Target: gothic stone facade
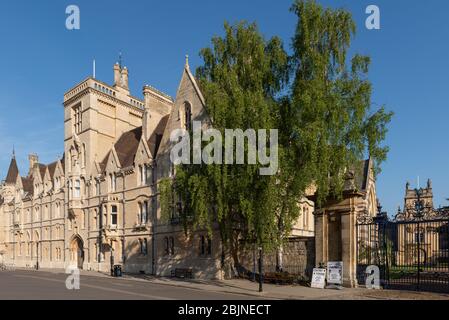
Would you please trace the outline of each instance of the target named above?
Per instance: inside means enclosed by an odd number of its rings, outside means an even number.
[[[114,85],[110,86],[91,77],[87,78],[64,95],[64,156],[51,164],[40,164],[36,155],[31,154],[29,172],[21,176],[14,156],[6,177],[0,188],[0,261],[20,267],[65,268],[73,264],[83,269],[109,272],[111,264],[121,264],[126,272],[168,276],[176,268],[192,268],[196,277],[222,279],[224,275],[221,258],[223,249],[217,234],[208,240],[206,232],[198,231],[187,238],[175,215],[169,222],[162,219],[159,200],[158,185],[161,179],[174,176],[174,169],[169,159],[172,145],[169,138],[172,130],[186,127],[186,121],[197,120],[208,123],[205,107],[205,100],[189,67],[186,63],[175,100],[150,86],[143,88],[144,101],[130,94],[128,83],[128,69],[114,64]],[[314,237],[313,203],[306,201],[301,207],[303,214],[296,226],[293,236]]]

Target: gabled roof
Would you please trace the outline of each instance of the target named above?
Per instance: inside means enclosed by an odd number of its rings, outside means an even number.
[[[114,147],[115,150],[119,159],[118,159],[122,168],[133,166],[136,154],[141,140],[143,135],[142,132],[142,127],[138,127],[134,129],[124,133],[115,144]],[[159,148],[163,133],[164,133],[169,117],[169,115],[165,115],[161,120],[158,125],[155,129],[147,143],[154,158],[155,158]],[[107,165],[107,163],[111,150],[99,165],[102,171],[104,171]]]
[[[15,157],[14,156],[11,160],[11,161],[7,175],[6,180],[5,180],[7,184],[15,184],[18,176],[19,174],[19,172],[17,164]]]
[[[163,117],[147,142],[151,153],[152,153],[154,159],[155,158],[156,158],[161,142],[162,138],[163,135],[169,119],[170,115],[167,115]]]
[[[32,195],[34,193],[33,180],[32,178],[26,178],[22,177],[22,182],[23,190],[27,193]]]
[[[354,175],[355,185],[358,191],[366,191],[368,187],[368,183],[369,179],[371,164],[371,159],[367,159],[369,160],[360,161],[360,162],[356,167],[354,171]]]
[[[46,165],[42,164],[38,163],[40,164],[37,164],[39,171],[40,176],[42,181],[44,180],[45,174],[47,167]]]
[[[115,144],[115,148],[121,167],[125,168],[133,165],[135,155],[137,151],[139,143],[141,139],[142,135],[142,127],[139,127],[124,133]]]
[[[57,166],[58,161],[54,162],[48,165],[49,175],[50,173],[50,178],[52,179],[54,178],[54,174]]]

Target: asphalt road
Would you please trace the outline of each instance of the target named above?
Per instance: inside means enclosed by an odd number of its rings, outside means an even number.
[[[254,300],[256,297],[234,294],[220,293],[184,288],[168,285],[163,285],[142,281],[138,281],[105,277],[86,276],[80,275],[80,290],[68,290],[66,286],[66,280],[69,275],[53,273],[15,270],[17,271],[0,272],[0,300]]]

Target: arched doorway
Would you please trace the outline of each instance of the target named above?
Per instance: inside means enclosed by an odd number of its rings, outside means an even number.
[[[84,245],[82,239],[78,236],[76,236],[72,239],[70,248],[71,254],[71,262],[73,262],[75,266],[76,265],[78,269],[83,269],[84,259]]]

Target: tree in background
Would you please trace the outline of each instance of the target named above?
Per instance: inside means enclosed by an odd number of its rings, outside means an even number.
[[[372,114],[371,107],[372,86],[368,78],[370,57],[356,55],[349,59],[347,53],[356,29],[355,24],[350,13],[344,10],[325,9],[313,0],[297,0],[292,7],[292,11],[297,15],[298,21],[292,45],[293,53],[291,60],[294,80],[292,84],[291,93],[285,119],[291,119],[287,126],[296,139],[292,145],[296,150],[298,175],[308,184],[314,183],[317,188],[318,205],[330,195],[339,197],[342,192],[344,180],[343,175],[348,168],[354,168],[360,160],[368,155],[374,160],[376,174],[380,172],[380,165],[386,158],[389,148],[381,145],[387,133],[387,126],[393,114],[386,112],[384,106]]]

